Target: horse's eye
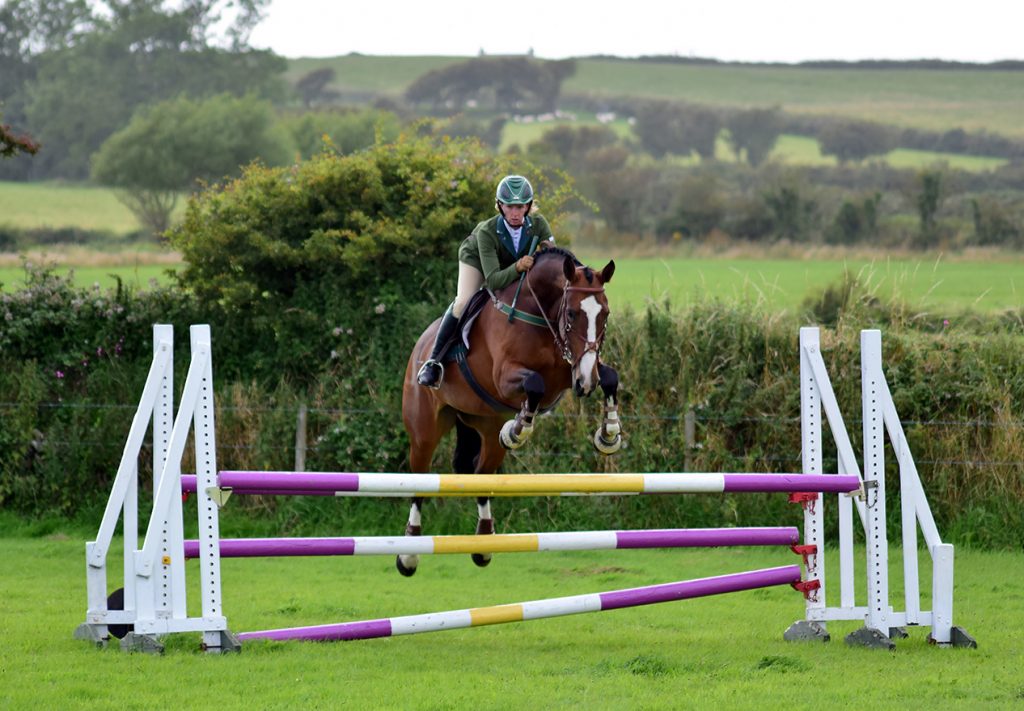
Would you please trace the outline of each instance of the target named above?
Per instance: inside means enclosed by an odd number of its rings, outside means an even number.
[[[575,310],[570,309],[567,313],[567,316],[570,321],[574,321],[576,319],[577,313]]]

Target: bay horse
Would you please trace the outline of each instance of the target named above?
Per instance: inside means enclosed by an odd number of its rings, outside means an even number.
[[[415,375],[430,351],[440,320],[431,324],[419,338],[409,358],[403,389],[403,421],[410,440],[409,460],[412,473],[429,473],[434,453],[442,437],[454,427],[457,435],[452,464],[454,473],[496,473],[509,450],[521,447],[532,434],[536,416],[554,407],[569,387],[582,398],[599,385],[604,395],[604,420],[593,436],[593,444],[603,455],[615,454],[622,444],[617,402],[618,372],[599,361],[609,310],[605,287],[616,270],[612,260],[600,272],[583,265],[565,248],[551,247],[536,253],[533,267],[517,282],[493,294],[482,289],[465,309],[454,350],[457,363],[447,363],[439,390],[419,386]],[[478,497],[477,535],[495,532],[489,497]],[[413,498],[405,535],[420,535],[422,498]],[[395,565],[404,576],[413,576],[419,563],[417,555],[398,555]],[[471,558],[479,567],[490,563],[490,553],[474,553]],[[490,304],[477,311],[473,305],[489,296]],[[468,320],[468,342],[460,340]]]

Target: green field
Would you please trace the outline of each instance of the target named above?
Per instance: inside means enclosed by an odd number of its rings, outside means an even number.
[[[51,227],[75,227],[86,230],[101,230],[123,235],[141,228],[129,209],[118,201],[111,189],[96,186],[69,184],[58,182],[24,183],[0,181],[0,223],[24,229]]]
[[[579,59],[576,73],[563,84],[563,93],[599,96],[630,96],[674,99],[722,106],[747,107],[778,106],[787,112],[838,115],[936,131],[955,129],[984,130],[1024,138],[1024,84],[1020,72],[995,70],[815,69],[792,66],[658,64],[595,59]],[[470,58],[466,57],[381,57],[351,55],[331,58],[290,60],[289,75],[294,80],[314,68],[332,66],[337,74],[332,88],[346,92],[382,92],[399,95],[422,73]]]
[[[994,313],[1020,308],[1024,294],[1024,260],[986,261],[947,261],[941,258],[859,259],[647,258],[617,258],[615,277],[608,289],[613,308],[628,305],[637,310],[652,302],[685,306],[699,299],[716,298],[732,302],[742,301],[759,305],[767,311],[797,313],[808,295],[818,296],[825,287],[837,285],[847,272],[858,276],[871,292],[884,299],[895,298],[914,309],[945,317],[967,312]],[[144,289],[149,288],[151,280],[167,284],[166,270],[175,264],[146,264],[141,258],[138,264],[107,266],[73,267],[74,283],[86,287],[98,284],[104,288],[115,286],[117,274],[125,284]],[[0,266],[0,282],[4,291],[16,290],[25,282],[22,268]],[[589,265],[602,266],[609,258],[598,251],[587,250],[579,254]],[[57,273],[67,274],[71,268],[65,265]]]
[[[916,309],[942,316],[962,313],[967,310],[990,313],[1019,308],[1024,296],[1024,264],[1021,260],[1005,261],[946,261],[940,258],[898,259],[753,259],[749,258],[719,259],[678,258],[652,259],[616,259],[617,270],[608,292],[613,305],[625,303],[637,308],[651,301],[659,303],[667,300],[678,307],[700,298],[719,298],[729,301],[745,301],[761,305],[769,312],[796,311],[808,295],[819,295],[825,287],[838,285],[845,273],[856,274],[871,292],[884,299],[894,298]],[[590,264],[601,267],[608,258],[587,252],[580,255]]]
[[[169,708],[278,709],[311,708],[394,709],[686,708],[787,709],[822,703],[829,708],[947,708],[953,698],[961,708],[1018,708],[1024,696],[1024,606],[1024,555],[958,550],[955,621],[979,641],[979,649],[938,649],[925,643],[925,630],[916,630],[891,653],[846,647],[841,639],[856,623],[830,623],[831,644],[790,644],[781,640],[783,629],[803,615],[803,599],[793,590],[781,587],[616,611],[429,634],[350,643],[248,643],[241,654],[215,658],[198,652],[198,635],[174,636],[163,657],[98,650],[70,636],[86,613],[83,544],[94,532],[2,539],[8,573],[0,578],[0,707],[7,709],[146,709]],[[486,570],[475,569],[465,556],[426,556],[415,578],[400,578],[388,557],[237,559],[223,561],[224,610],[233,631],[378,618],[604,591],[796,563],[789,550],[722,549],[710,550],[500,554]],[[928,610],[930,575],[922,574],[922,593]],[[193,563],[188,572],[193,593],[198,570]],[[112,581],[120,569],[115,557],[110,563]],[[900,601],[901,589],[893,584],[892,600]]]

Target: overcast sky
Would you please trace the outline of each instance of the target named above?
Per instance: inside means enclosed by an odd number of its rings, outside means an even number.
[[[375,0],[272,0],[267,16],[253,34],[251,43],[290,58],[334,56],[355,52],[372,55],[433,55],[522,54],[532,50],[537,57],[551,59],[607,53],[624,57],[660,54],[714,58],[729,61],[795,62],[820,59],[856,60],[934,58],[972,62],[1024,59],[1024,3],[1019,0],[785,0],[617,0],[437,0],[422,2]]]

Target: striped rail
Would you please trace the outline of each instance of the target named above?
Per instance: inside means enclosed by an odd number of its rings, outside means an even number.
[[[780,585],[791,585],[801,581],[801,566],[792,565],[727,575],[598,593],[495,606],[355,622],[248,632],[237,635],[240,641],[256,639],[322,641],[368,639],[498,624],[620,609]]]
[[[699,547],[797,545],[800,541],[797,527],[756,527],[751,528],[697,529],[674,529],[481,535],[308,538],[221,539],[220,556],[225,558],[250,557],[384,555],[453,554],[478,553],[597,550]],[[185,540],[185,558],[199,558],[199,540]]]
[[[573,494],[646,494],[679,493],[779,492],[820,492],[837,493],[858,491],[860,484],[857,475],[672,473],[638,474],[516,474],[512,475],[316,473],[221,471],[218,478],[219,487],[241,494],[296,494],[399,496],[526,496]],[[196,491],[195,476],[182,475],[182,492]]]

